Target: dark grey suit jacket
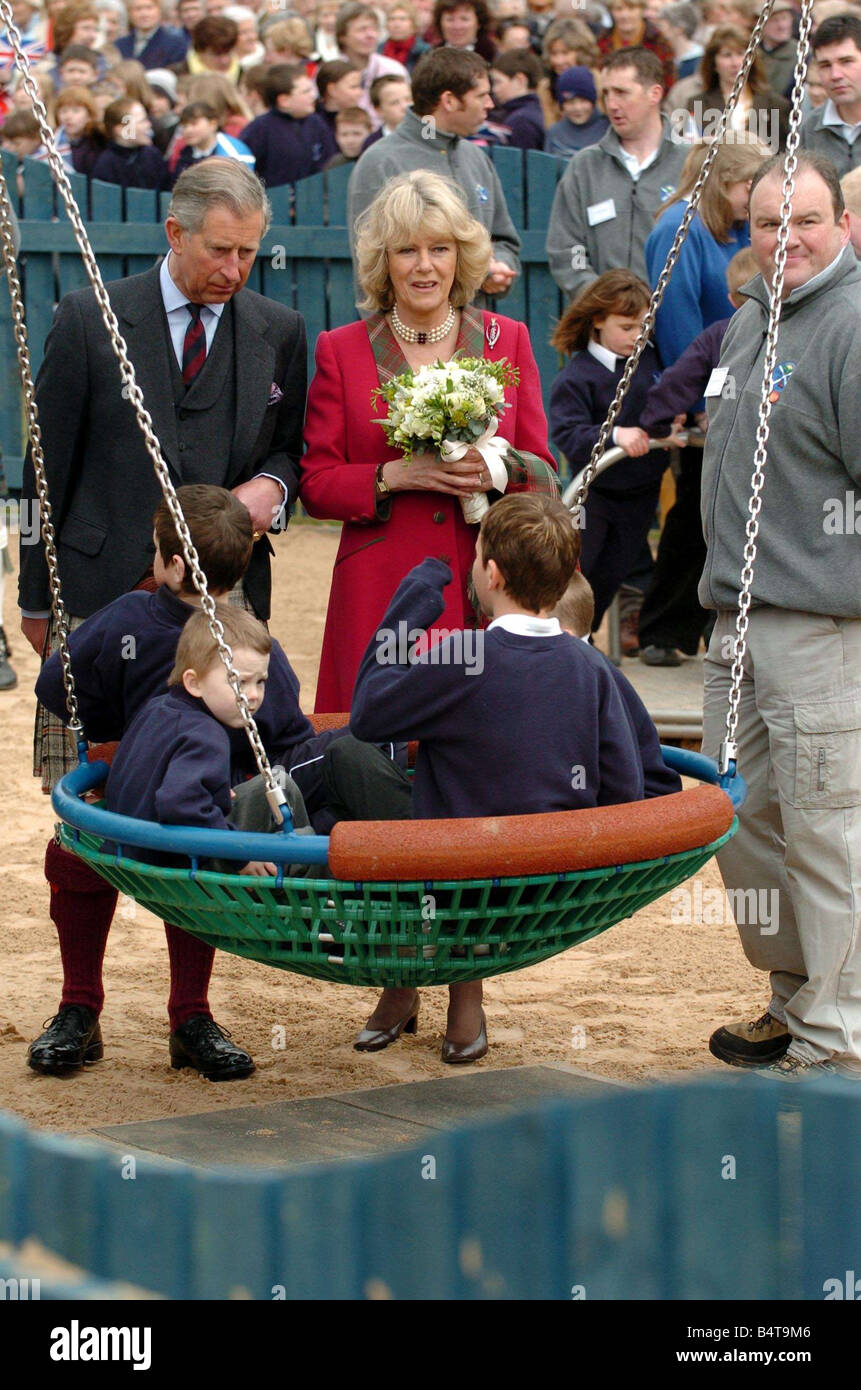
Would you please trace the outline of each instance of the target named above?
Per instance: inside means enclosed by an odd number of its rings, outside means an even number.
[[[161,491],[130,402],[124,398],[119,369],[91,287],[65,295],[58,308],[35,385],[65,603],[70,614],[87,617],[136,585],[153,559],[152,519]],[[225,442],[226,474],[220,481],[229,489],[263,472],[283,480],[293,502],[297,494],[307,383],[305,326],[300,314],[245,288],[233,297],[237,407],[232,439]],[[174,483],[183,482],[165,317],[157,266],[143,274],[109,283],[106,287]],[[21,548],[19,603],[24,610],[41,611],[51,607],[47,567],[41,542]],[[255,546],[244,585],[258,617],[269,617],[271,544],[265,535]],[[28,452],[22,484],[22,499],[36,498],[32,463]]]

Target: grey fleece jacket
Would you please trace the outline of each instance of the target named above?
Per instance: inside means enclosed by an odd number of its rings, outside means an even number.
[[[660,204],[674,192],[690,145],[672,141],[669,121],[663,120],[663,138],[654,162],[634,182],[624,164],[620,140],[611,127],[597,143],[573,155],[557,187],[548,227],[547,251],[551,272],[558,286],[573,298],[602,273],[614,268],[627,268],[648,282],[644,248]],[[600,205],[612,199],[614,216],[595,222],[594,217],[601,216]],[[595,224],[590,226],[589,208]]]
[[[415,169],[428,169],[452,179],[463,192],[470,212],[484,225],[491,237],[494,257],[519,272],[521,241],[509,214],[500,180],[488,156],[479,146],[457,136],[439,131],[409,108],[400,124],[392,134],[370,146],[356,164],[348,184],[348,213],[351,242],[354,237],[356,220],[390,179]]]
[[[772,408],[752,594],[755,604],[834,617],[861,618],[861,505],[856,522],[854,502],[861,499],[861,271],[850,243],[817,283],[798,287],[784,302],[778,335],[778,363],[773,384],[778,396]],[[761,274],[742,288],[749,299],[732,318],[723,341],[720,366],[730,372],[720,396],[707,400],[709,424],[703,458],[702,513],[707,555],[698,595],[705,608],[733,609],[736,605],[743,559],[768,319],[768,293]]]
[[[861,139],[857,139],[850,145],[836,127],[823,125],[826,102],[821,106],[813,110],[803,121],[800,132],[800,147],[824,155],[834,163],[840,178],[861,163]]]

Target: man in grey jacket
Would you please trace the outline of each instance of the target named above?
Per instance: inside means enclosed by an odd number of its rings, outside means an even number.
[[[476,132],[493,106],[487,62],[469,49],[441,48],[422,56],[412,76],[413,104],[393,133],[368,148],[355,167],[348,186],[348,215],[352,238],[357,220],[389,180],[414,169],[428,169],[448,177],[460,188],[470,212],[485,226],[491,238],[493,259],[482,289],[485,294],[498,296],[505,293],[520,270],[520,239],[509,214],[500,180],[486,152],[466,138]]]
[[[753,966],[770,972],[771,1000],[761,1018],[721,1026],[710,1039],[711,1053],[734,1066],[763,1066],[789,1080],[830,1070],[861,1078],[861,566],[861,269],[849,242],[848,220],[834,166],[819,154],[801,152],[792,205],[777,365],[772,377],[772,409],[738,723],[738,766],[749,787],[737,835],[717,857],[746,954]],[[782,198],[781,155],[765,163],[753,180],[750,199],[751,245],[762,274],[743,287],[749,301],[733,316],[707,396],[709,424],[703,464],[702,513],[708,551],[699,600],[718,614],[706,661],[703,750],[715,756],[725,733],[737,605],[766,343],[768,309]]]
[[[840,177],[861,164],[861,38],[861,19],[854,15],[840,14],[823,21],[814,35],[812,46],[821,80],[827,94],[825,102],[809,114],[801,126],[800,141],[802,147],[824,155],[834,163]]]
[[[674,192],[690,146],[672,134],[670,124],[661,117],[663,68],[658,58],[643,48],[621,49],[610,57],[601,71],[606,113],[612,126],[598,143],[573,155],[557,187],[548,227],[547,252],[553,279],[573,299],[601,274],[610,269],[627,268],[648,282],[644,248],[660,204]]]

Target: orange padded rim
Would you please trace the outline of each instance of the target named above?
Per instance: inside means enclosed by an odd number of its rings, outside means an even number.
[[[109,766],[111,766],[115,755],[119,745],[118,741],[104,743],[91,745],[88,749],[87,757],[89,762],[103,761]]]
[[[350,717],[349,713],[312,713],[307,716],[313,728],[315,733],[319,733],[343,727],[349,724]]]
[[[728,831],[735,815],[729,797],[716,786],[699,786],[681,792],[638,802],[590,809],[534,815],[399,822],[339,822],[330,836],[329,864],[334,878],[351,881],[494,879],[575,871],[651,860],[699,848],[713,842]]]

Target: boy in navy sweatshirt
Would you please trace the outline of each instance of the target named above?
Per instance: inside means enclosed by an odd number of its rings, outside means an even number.
[[[541,62],[531,50],[523,49],[497,54],[492,63],[491,78],[496,106],[493,115],[495,120],[501,120],[508,132],[510,146],[526,149],[544,150],[545,124],[537,87],[543,75]]]
[[[428,557],[404,578],[362,660],[354,691],[350,726],[357,738],[371,740],[382,736],[420,739],[413,789],[413,814],[427,818],[539,813],[642,799],[643,772],[625,709],[609,669],[597,652],[564,632],[550,613],[566,589],[578,561],[579,536],[563,503],[535,493],[503,496],[482,519],[473,569],[474,590],[490,624],[486,631],[457,632],[425,652],[413,640],[438,619],[444,608],[443,590],[453,579],[447,563]],[[443,1061],[474,1062],[488,1051],[481,981],[451,985]],[[385,990],[355,1046],[375,1050],[394,1040],[418,1013],[417,993],[392,987]]]
[[[278,64],[270,68],[264,86],[264,97],[269,109],[250,123],[243,132],[242,139],[255,156],[257,173],[268,188],[298,181],[320,171],[331,157],[338,154],[338,148],[330,125],[315,112],[316,88],[302,67]]]
[[[657,731],[645,705],[630,682],[603,654],[599,652],[613,677],[626,709],[635,741],[638,746],[644,774],[644,794],[646,799],[681,791],[681,778],[664,764]],[[565,593],[552,611],[564,631],[588,643],[594,616],[594,595],[588,581],[580,571],[573,575]]]

